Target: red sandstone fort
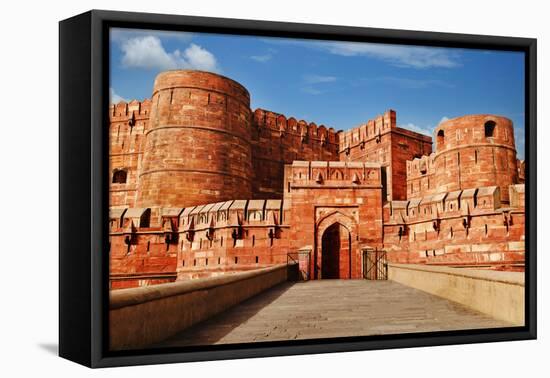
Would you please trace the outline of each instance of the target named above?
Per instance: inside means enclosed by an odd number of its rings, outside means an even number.
[[[523,270],[525,251],[524,162],[517,160],[512,121],[501,116],[484,114],[459,117],[442,122],[435,130],[435,149],[431,137],[398,127],[395,112],[391,110],[353,129],[341,131],[262,109],[250,110],[250,94],[242,85],[228,78],[208,72],[179,70],[160,73],[156,78],[151,99],[114,104],[110,108],[110,271],[112,288],[133,287],[253,269],[287,262],[290,256],[303,257],[312,278],[361,278],[364,274],[364,250],[385,250],[389,261],[509,270]]]

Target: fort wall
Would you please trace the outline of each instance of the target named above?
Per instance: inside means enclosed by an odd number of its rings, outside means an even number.
[[[382,206],[381,166],[374,163],[314,162],[297,162],[286,166],[286,199],[231,200],[183,208],[143,208],[111,209],[110,228],[111,288],[120,288],[223,275],[286,263],[290,254],[299,251],[309,252],[311,278],[320,278],[333,273],[341,278],[362,278],[362,251],[366,248],[382,248],[388,251],[388,260],[392,262],[487,268],[503,270],[522,270],[525,258],[525,229],[524,184],[510,186],[511,207],[500,202],[500,187],[494,186],[443,193],[406,201],[391,201]],[[338,244],[338,259],[332,262],[339,273],[323,270],[323,264],[331,260],[323,257],[325,242]]]
[[[110,195],[111,202],[110,207],[134,207],[138,183],[138,176],[142,160],[142,148],[145,134],[148,129],[151,100],[145,100],[141,102],[133,101],[128,103],[122,102],[112,105],[109,110],[110,121],[109,128],[109,149]]]
[[[362,278],[362,252],[368,248],[384,248],[390,262],[461,266],[522,271],[525,258],[525,163],[516,159],[512,121],[503,117],[488,115],[463,116],[441,123],[435,131],[436,151],[432,152],[432,137],[397,127],[395,111],[390,110],[360,126],[344,132],[263,109],[251,111],[249,94],[243,86],[221,75],[197,71],[180,70],[161,73],[156,79],[152,99],[112,105],[109,110],[110,232],[111,289],[122,288],[230,274],[285,263],[298,251],[308,256],[304,263],[312,278]]]
[[[339,161],[339,132],[322,125],[317,126],[315,123],[297,119],[262,109],[255,109],[253,119],[252,140],[253,172],[254,172],[253,191],[253,198],[283,198],[284,164],[290,164],[296,160],[312,160]]]
[[[289,211],[288,222],[290,226],[290,245],[292,250],[311,250],[311,271],[313,278],[335,278],[332,274],[342,278],[361,278],[361,248],[367,245],[381,245],[382,239],[382,197],[381,166],[377,163],[349,162],[296,161],[287,167],[285,173],[286,190],[283,204]],[[323,246],[326,242],[339,244],[339,251],[330,256]],[[332,264],[338,267],[336,271],[324,268],[332,260]],[[333,238],[324,232],[334,230]],[[336,225],[341,226],[340,230],[332,229]],[[348,269],[347,273],[342,269]]]
[[[407,165],[407,190],[409,198],[450,191],[495,185],[500,187],[501,200],[509,203],[508,186],[519,183],[519,175],[521,171],[517,164],[513,125],[509,119],[493,115],[469,115],[448,120],[440,124],[435,130],[436,142],[436,153],[428,158],[423,158],[413,161]]]
[[[396,111],[388,110],[383,114],[356,128],[340,133],[339,150],[341,161],[352,161],[375,162],[382,164],[384,176],[384,185],[386,189],[385,200],[403,200],[407,198],[407,188],[406,161],[432,152],[432,142],[431,137],[398,127],[396,121]]]
[[[524,193],[524,185],[513,185],[508,188],[509,196],[514,199],[512,206],[501,203],[500,187],[496,186],[476,188],[440,193],[406,201],[395,201],[387,203],[384,207],[384,246],[388,251],[390,261],[404,263],[417,263],[441,265],[489,267],[510,270],[522,270],[525,259],[525,211],[522,193]]]
[[[249,95],[246,89],[232,80],[212,73],[196,71],[177,70],[160,73],[155,80],[150,117],[150,126],[146,134],[136,204],[138,206],[155,206],[180,207],[235,198],[251,198],[251,170],[250,121],[251,117]]]

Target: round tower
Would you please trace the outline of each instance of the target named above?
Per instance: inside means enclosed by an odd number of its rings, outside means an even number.
[[[251,198],[251,159],[250,130],[251,114],[249,93],[243,86],[232,80],[214,73],[190,70],[176,70],[160,73],[155,80],[150,115],[149,127],[147,131],[139,178],[136,207],[185,207],[238,198]]]
[[[435,176],[435,182],[439,192],[450,191],[487,186],[500,186],[501,201],[509,202],[508,186],[518,182],[518,175],[513,124],[511,120],[507,118],[493,115],[469,115],[448,120],[440,124],[435,131],[436,153],[434,163],[436,171]]]

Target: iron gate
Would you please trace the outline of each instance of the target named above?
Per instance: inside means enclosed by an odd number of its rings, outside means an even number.
[[[363,250],[363,278],[369,280],[387,280],[388,276],[387,255],[385,250],[382,250],[369,248]]]

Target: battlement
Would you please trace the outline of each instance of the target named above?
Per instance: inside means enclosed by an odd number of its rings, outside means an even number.
[[[436,220],[447,217],[466,217],[490,213],[511,211],[515,209],[522,209],[524,206],[524,184],[511,185],[509,189],[514,200],[512,204],[504,206],[501,202],[500,187],[496,186],[481,187],[455,191],[439,193],[411,199],[404,201],[391,201],[386,204],[386,212],[385,221],[396,224],[403,224],[430,219]]]
[[[503,203],[509,201],[508,185],[524,183],[525,167],[516,157],[513,126],[512,121],[504,117],[486,114],[464,116],[451,119],[441,123],[435,130],[437,149],[435,153],[408,161],[406,166],[407,198],[415,198],[439,193],[499,185]]]
[[[344,151],[359,146],[364,146],[364,144],[370,141],[380,139],[381,135],[386,133],[393,129],[397,128],[396,121],[396,111],[389,109],[383,115],[379,115],[375,118],[367,121],[368,122],[352,129],[342,132],[339,139],[340,147],[340,151]]]
[[[127,118],[132,116],[132,115],[144,117],[149,117],[150,112],[151,108],[151,99],[146,99],[142,101],[133,100],[129,102],[120,101],[119,103],[114,104],[110,104],[109,111],[110,120],[115,121],[121,118]]]
[[[341,187],[352,186],[381,186],[381,167],[380,163],[362,162],[318,161],[294,161],[289,168],[287,175],[287,180],[291,180],[294,186],[298,185],[331,186],[336,185]]]
[[[523,261],[526,163],[517,159],[511,120],[494,115],[476,115],[456,118],[439,124],[434,133],[439,150],[432,154],[432,137],[397,126],[395,110],[390,110],[350,130],[342,131],[260,108],[252,112],[248,90],[233,80],[213,73],[189,70],[175,70],[161,73],[156,78],[151,99],[110,104],[109,151],[110,192],[109,243],[111,284],[113,288],[144,285],[210,276],[287,262],[289,251],[303,249],[320,258],[325,248],[340,248],[338,277],[361,277],[361,247],[387,248],[392,261],[412,262],[445,261],[474,263]],[[321,267],[328,262],[322,259],[309,266],[316,277],[336,274]]]
[[[133,208],[123,207],[110,209],[110,229],[112,233],[134,233],[142,231],[158,231],[164,233],[190,233],[228,227],[242,227],[246,225],[273,227],[280,226],[283,220],[283,201],[279,199],[257,199],[253,200],[234,200],[218,202],[184,208]]]
[[[407,170],[407,179],[409,180],[413,178],[421,177],[435,174],[435,156],[436,156],[435,152],[428,155],[424,155],[420,157],[409,160],[406,162]]]
[[[287,135],[294,135],[299,136],[302,142],[305,143],[312,141],[318,142],[322,145],[331,144],[338,144],[340,131],[336,131],[332,128],[328,128],[324,125],[317,126],[315,123],[302,120],[297,120],[293,117],[288,118],[282,114],[259,108],[254,111],[254,125],[259,128],[266,128],[279,133],[280,137]]]

